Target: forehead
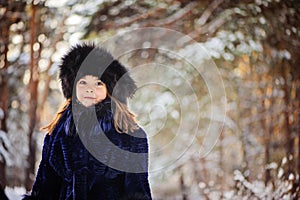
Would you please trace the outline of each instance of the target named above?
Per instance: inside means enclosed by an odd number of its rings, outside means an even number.
[[[95,81],[100,80],[98,77],[91,75],[86,75],[81,78],[79,79],[84,79],[93,80],[97,80]]]

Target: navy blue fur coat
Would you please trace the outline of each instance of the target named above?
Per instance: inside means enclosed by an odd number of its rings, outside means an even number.
[[[118,133],[115,129],[113,123],[113,114],[111,110],[111,102],[105,100],[94,107],[85,108],[79,104],[76,114],[73,114],[72,109],[74,105],[70,104],[62,115],[51,135],[45,135],[42,157],[34,184],[30,195],[25,196],[24,200],[32,199],[47,200],[83,200],[87,199],[96,200],[112,200],[116,199],[137,200],[146,200],[151,199],[151,195],[148,178],[148,144],[145,132],[140,128],[132,133]],[[94,123],[91,117],[95,112],[98,123]],[[127,166],[132,166],[132,171],[124,170]],[[91,146],[95,147],[94,143],[96,143],[96,148],[91,148],[89,152],[86,147]],[[141,155],[136,158],[129,156],[133,155]],[[105,142],[102,136],[109,139]],[[121,152],[128,152],[128,154],[120,153]],[[80,130],[82,134],[77,134]],[[77,120],[77,126],[74,125]],[[101,137],[94,137],[96,135]]]

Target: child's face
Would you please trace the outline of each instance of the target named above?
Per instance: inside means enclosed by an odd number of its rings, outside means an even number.
[[[107,89],[105,84],[100,80],[97,77],[89,75],[87,75],[79,79],[79,80],[76,84],[76,94],[78,101],[84,105],[84,106],[88,107],[100,102],[106,98],[107,94]]]

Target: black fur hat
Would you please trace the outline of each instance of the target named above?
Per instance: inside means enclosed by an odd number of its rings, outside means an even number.
[[[97,47],[92,44],[80,44],[72,47],[67,54],[62,57],[62,61],[59,67],[60,71],[59,73],[59,77],[61,81],[62,90],[64,95],[66,99],[72,98],[72,94],[74,95],[75,92],[74,85],[79,79],[86,75],[92,75],[97,77],[106,84],[107,89],[109,94],[116,98],[123,103],[127,103],[127,98],[132,97],[137,87],[134,80],[130,76],[128,70],[106,50],[102,48]]]

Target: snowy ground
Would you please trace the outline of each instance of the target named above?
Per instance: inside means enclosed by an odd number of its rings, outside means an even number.
[[[9,200],[21,200],[23,194],[24,195],[26,192],[25,188],[21,187],[13,187],[15,188],[6,187],[5,190],[6,195],[8,196]]]

